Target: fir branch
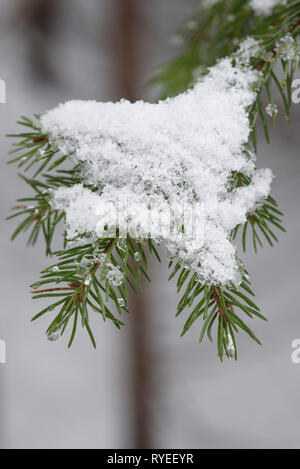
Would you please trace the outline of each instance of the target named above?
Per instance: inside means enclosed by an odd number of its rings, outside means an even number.
[[[276,123],[274,87],[279,91],[285,110],[287,119],[290,119],[292,81],[298,65],[298,55],[297,42],[300,31],[300,1],[289,1],[286,6],[278,6],[270,16],[256,18],[247,0],[219,0],[210,7],[197,10],[180,31],[184,43],[183,50],[178,56],[160,69],[153,82],[162,86],[164,98],[176,95],[190,87],[201,77],[206,75],[210,67],[223,57],[231,56],[233,61],[238,60],[238,51],[240,43],[249,36],[259,41],[260,55],[251,59],[251,67],[260,71],[261,79],[256,85],[256,100],[249,112],[252,133],[251,137],[252,145],[245,149],[246,154],[251,158],[251,149],[257,150],[256,130],[258,122],[262,124],[267,142],[270,134],[263,101],[265,93],[271,105],[272,123]],[[54,253],[58,259],[57,263],[44,270],[39,281],[32,285],[33,299],[48,298],[54,302],[34,316],[35,320],[53,311],[58,310],[47,331],[48,338],[63,334],[71,324],[69,348],[75,339],[79,319],[86,330],[94,347],[96,343],[90,324],[90,311],[94,312],[119,328],[124,324],[111,310],[112,304],[120,317],[127,308],[127,288],[137,293],[141,290],[141,275],[148,279],[146,245],[150,254],[160,259],[153,240],[135,240],[129,237],[121,241],[120,237],[96,239],[86,232],[87,245],[78,236],[74,241],[78,244],[68,249],[66,235],[64,241],[64,250]],[[81,183],[81,165],[72,166],[72,154],[62,154],[53,144],[49,135],[45,135],[41,128],[40,118],[37,114],[33,120],[23,116],[18,123],[26,130],[9,137],[17,138],[10,163],[15,163],[28,175],[32,170],[32,177],[20,175],[24,182],[31,188],[33,196],[19,199],[13,209],[16,213],[7,218],[24,217],[13,233],[12,239],[31,228],[28,244],[35,244],[41,232],[44,236],[47,254],[52,254],[51,246],[56,228],[60,222],[65,220],[65,213],[54,208],[50,197],[53,190]],[[186,309],[194,308],[189,314],[182,331],[184,336],[199,319],[201,323],[199,342],[203,341],[206,335],[211,342],[216,328],[218,356],[222,361],[224,356],[237,358],[236,333],[242,330],[260,345],[259,340],[240,316],[245,315],[251,319],[258,318],[266,320],[252,299],[253,295],[246,270],[239,264],[242,281],[238,289],[232,283],[225,286],[201,282],[196,273],[181,265],[179,261],[171,260],[169,266],[172,270],[169,281],[177,276],[177,292],[183,292],[178,304],[177,317]],[[282,224],[282,214],[273,198],[269,197],[247,215],[246,223],[236,227],[231,234],[233,240],[242,231],[242,243],[245,251],[250,233],[255,251],[266,242],[272,246],[277,241],[276,230],[284,231]],[[238,188],[249,185],[251,181],[248,176],[234,172],[229,183],[232,192]],[[282,58],[285,37],[288,33],[295,45],[295,55],[288,61]],[[108,270],[121,273],[122,281],[111,281]],[[282,69],[284,80],[279,77],[277,69],[278,63]],[[85,185],[92,191],[101,192],[101,188]],[[66,163],[70,168],[61,169]]]
[[[32,285],[35,289],[31,291],[34,299],[63,297],[63,299],[55,302],[35,316],[33,321],[60,306],[60,311],[47,330],[47,335],[51,337],[58,332],[63,335],[71,318],[79,314],[82,316],[83,325],[87,330],[95,347],[96,343],[92,335],[89,324],[89,309],[101,315],[104,321],[108,319],[112,321],[116,327],[120,328],[123,324],[111,311],[108,300],[112,301],[119,315],[124,311],[129,312],[127,308],[127,285],[136,292],[141,288],[139,279],[142,272],[147,279],[147,258],[141,243],[133,242],[129,237],[121,241],[123,246],[119,246],[119,237],[111,239],[100,239],[93,244],[84,245],[57,252],[58,262],[42,272],[41,280]],[[124,275],[123,282],[114,285],[105,279],[104,271],[109,263],[123,270]],[[49,287],[40,289],[41,285],[65,283],[64,287]],[[139,260],[135,255],[135,245],[142,254]],[[69,348],[73,342],[75,334],[73,329],[69,343]],[[94,260],[96,255],[97,259],[101,254],[105,257],[104,261]],[[86,260],[89,268],[80,270]]]

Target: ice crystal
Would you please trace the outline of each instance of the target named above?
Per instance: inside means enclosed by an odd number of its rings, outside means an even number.
[[[139,252],[135,252],[134,257],[137,262],[140,260],[140,256]]]
[[[119,286],[122,284],[123,280],[123,275],[119,268],[116,266],[111,266],[106,274],[106,278],[108,281],[112,286]]]
[[[89,276],[84,280],[84,284],[85,286],[89,286],[91,282],[91,279],[92,281],[91,275],[87,275]]]
[[[56,332],[49,335],[47,335],[47,339],[52,342],[56,341],[56,339],[57,341],[60,335],[59,331]]]
[[[118,298],[118,302],[121,307],[124,307],[125,306],[125,302],[123,298]]]
[[[233,340],[231,334],[228,334],[227,341],[227,351],[230,357],[233,358],[235,357],[236,352]]]
[[[271,104],[271,102],[268,106],[267,104],[266,110],[267,114],[272,117],[275,116],[277,116],[279,111],[278,112],[278,108],[276,104]]]

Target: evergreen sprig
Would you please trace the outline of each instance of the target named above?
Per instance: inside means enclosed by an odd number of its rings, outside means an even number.
[[[44,236],[47,255],[56,255],[57,261],[42,272],[40,280],[31,286],[34,299],[47,298],[51,303],[32,319],[35,320],[55,310],[55,316],[47,330],[47,335],[51,340],[65,333],[68,326],[70,330],[69,347],[73,344],[79,320],[88,333],[94,347],[96,342],[91,329],[90,316],[91,312],[101,316],[104,321],[109,320],[118,328],[122,327],[121,315],[129,312],[127,304],[127,290],[131,288],[137,295],[141,290],[141,275],[150,280],[147,271],[149,255],[153,255],[160,261],[154,240],[135,240],[128,236],[124,239],[117,235],[103,239],[91,239],[90,243],[64,238],[64,248],[60,251],[53,253],[51,247],[56,228],[66,215],[51,206],[51,191],[60,187],[70,187],[80,182],[80,165],[72,166],[72,155],[65,155],[52,145],[49,136],[42,133],[40,119],[37,114],[33,120],[23,117],[19,122],[27,131],[12,136],[18,140],[12,153],[17,154],[9,163],[16,163],[25,174],[19,175],[32,190],[33,196],[19,199],[14,214],[8,218],[23,217],[13,234],[12,240],[20,233],[30,229],[28,244],[35,244],[41,232]],[[244,38],[251,36],[260,41],[261,55],[253,59],[251,65],[261,72],[262,79],[257,90],[257,100],[248,112],[252,129],[251,144],[245,151],[251,158],[251,152],[257,149],[256,129],[258,121],[262,123],[266,137],[269,142],[269,128],[263,104],[264,96],[268,97],[272,111],[272,121],[276,123],[274,85],[282,98],[287,118],[290,119],[292,84],[297,65],[297,38],[300,31],[300,1],[289,1],[287,5],[275,8],[272,15],[260,18],[255,17],[248,0],[219,0],[209,7],[200,7],[179,32],[184,44],[182,53],[160,69],[152,83],[159,83],[163,88],[163,97],[173,96],[187,89],[221,58],[236,54],[240,43]],[[169,266],[172,271],[169,280],[177,276],[177,290],[181,295],[177,310],[177,317],[187,309],[190,311],[182,332],[183,336],[196,321],[201,321],[199,342],[206,336],[213,341],[213,328],[216,328],[218,355],[221,360],[226,356],[237,358],[236,334],[242,330],[260,345],[259,341],[242,317],[266,319],[254,302],[248,273],[239,261],[242,282],[239,288],[232,284],[225,287],[201,283],[194,272],[171,260]],[[266,242],[272,246],[277,241],[276,230],[284,231],[282,223],[282,214],[273,198],[269,197],[249,215],[245,224],[236,228],[231,235],[234,240],[241,231],[243,248],[246,250],[249,231],[255,251]],[[283,60],[280,42],[289,32],[294,41],[295,55],[290,61]],[[234,172],[230,182],[232,190],[250,184],[250,177]],[[110,265],[122,272],[122,281],[116,284],[109,282],[105,274]],[[283,70],[283,81],[279,74],[278,63]],[[69,247],[71,241],[75,242],[75,246]],[[95,187],[88,188],[97,191]]]
[[[127,236],[127,238],[115,238],[99,239],[93,243],[73,247],[54,253],[58,258],[58,262],[43,271],[40,280],[32,285],[34,299],[49,298],[56,300],[32,319],[35,320],[47,313],[59,307],[59,312],[48,328],[47,334],[50,338],[58,332],[63,335],[70,319],[75,318],[69,343],[69,348],[74,340],[78,316],[82,318],[82,326],[86,328],[93,344],[96,348],[96,343],[89,325],[89,310],[100,314],[104,321],[111,320],[118,329],[122,326],[124,322],[115,317],[108,302],[110,300],[120,317],[123,311],[129,312],[127,306],[127,286],[137,295],[141,290],[141,275],[150,281],[147,271],[148,266],[147,255],[145,249],[146,242],[136,241]],[[109,263],[121,270],[124,278],[120,284],[113,286],[106,278],[105,274]],[[148,240],[148,249],[152,255],[154,249],[152,242]],[[99,256],[102,252],[105,256],[105,261],[99,262]],[[55,287],[63,284],[64,286]]]

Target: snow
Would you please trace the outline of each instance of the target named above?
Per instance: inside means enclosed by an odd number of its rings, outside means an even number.
[[[267,15],[271,14],[274,7],[278,5],[286,5],[287,1],[288,0],[251,0],[250,3],[251,6],[257,15]]]
[[[271,14],[274,7],[278,5],[285,5],[287,4],[287,0],[249,0],[249,3],[252,8],[256,14],[256,15],[261,16],[259,15],[264,16],[269,15]],[[217,2],[219,0],[202,0],[202,3],[204,7],[210,7],[214,6]]]
[[[197,272],[199,280],[212,284],[224,285],[232,282],[239,284],[241,276],[235,248],[230,239],[230,232],[238,225],[245,222],[249,213],[269,194],[273,175],[269,169],[255,170],[255,156],[249,157],[246,152],[250,131],[247,109],[255,101],[255,85],[260,77],[259,73],[250,69],[247,65],[249,54],[244,52],[234,68],[231,58],[226,58],[210,69],[208,74],[190,90],[174,98],[154,104],[139,101],[133,104],[125,100],[115,103],[104,103],[92,101],[73,101],[63,104],[41,116],[42,129],[49,137],[50,143],[64,153],[72,154],[73,163],[81,163],[81,183],[70,188],[59,188],[53,192],[52,205],[66,212],[66,226],[69,239],[89,233],[95,239],[106,235],[105,229],[123,228],[114,218],[116,207],[127,224],[131,234],[139,238],[147,235],[149,206],[161,206],[164,217],[161,221],[170,257],[174,257],[184,266]],[[203,238],[171,231],[167,208],[170,214],[184,206],[191,207],[202,207]],[[234,172],[242,172],[253,179],[249,186],[233,190],[229,182]],[[118,274],[114,271],[110,275],[118,283]],[[176,224],[176,219],[170,222],[173,229]]]
[[[249,66],[251,57],[257,57],[262,53],[260,43],[256,40],[253,38],[249,36],[249,37],[245,38],[240,44],[236,55],[241,65],[245,65]]]
[[[270,117],[277,116],[279,111],[278,112],[278,108],[276,104],[273,104],[271,103],[266,106],[266,112]]]
[[[275,50],[279,55],[279,59],[280,58],[285,61],[298,60],[299,58],[299,45],[297,39],[294,39],[292,35],[288,33],[276,43]]]

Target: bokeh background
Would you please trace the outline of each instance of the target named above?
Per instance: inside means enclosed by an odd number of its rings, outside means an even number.
[[[299,280],[299,246],[300,224],[299,216],[300,176],[299,137],[300,105],[294,105],[291,124],[282,117],[272,133],[272,142],[268,147],[261,137],[258,165],[272,167],[276,176],[273,193],[283,209],[288,233],[280,236],[280,244],[273,250],[267,247],[256,255],[249,251],[244,258],[253,280],[258,302],[269,319],[269,324],[257,320],[252,325],[264,344],[259,347],[242,334],[239,339],[240,360],[218,363],[216,345],[198,343],[199,327],[196,323],[188,336],[178,338],[185,318],[174,319],[177,302],[174,284],[168,284],[167,263],[150,265],[152,283],[146,286],[143,298],[133,302],[134,313],[126,319],[126,326],[121,332],[98,320],[93,324],[97,341],[97,351],[93,350],[85,333],[81,333],[69,352],[64,340],[52,343],[46,340],[47,317],[33,324],[29,321],[42,305],[31,301],[27,288],[50,261],[45,258],[42,242],[34,249],[26,247],[23,236],[11,244],[10,237],[14,223],[4,221],[16,198],[24,196],[27,190],[17,175],[16,167],[6,165],[11,143],[4,135],[17,130],[16,121],[19,116],[42,112],[68,99],[116,100],[121,97],[156,100],[160,90],[146,86],[156,66],[178,52],[180,45],[174,32],[195,7],[195,0],[0,0],[0,77],[7,83],[7,104],[0,104],[1,186],[1,296],[0,337],[7,342],[7,365],[0,365],[0,447],[5,448],[211,448],[300,448],[299,424],[300,420],[300,367],[291,362],[291,342],[300,336]]]

